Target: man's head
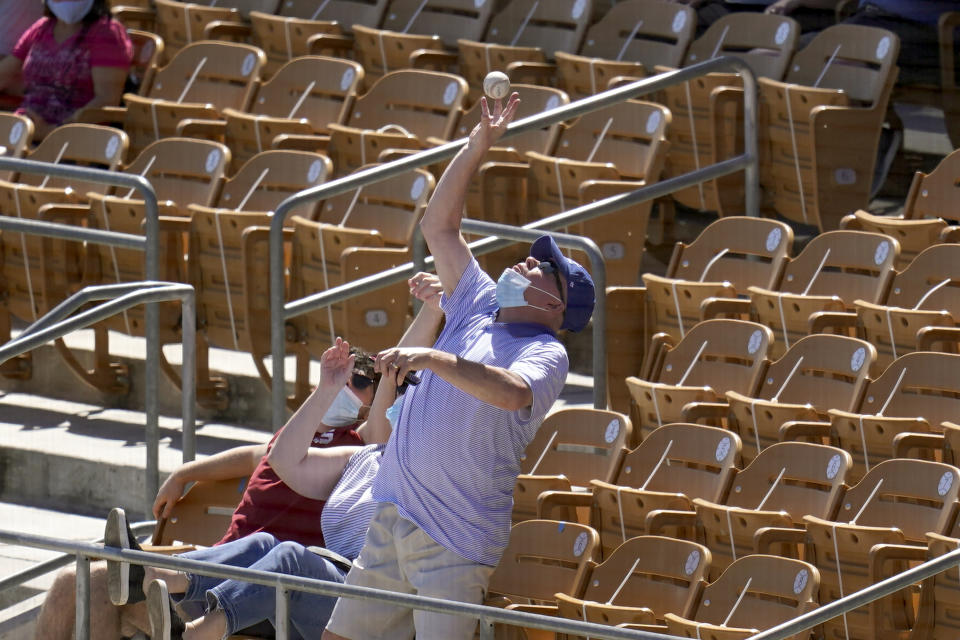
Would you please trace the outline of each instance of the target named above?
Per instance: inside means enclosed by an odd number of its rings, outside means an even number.
[[[498,282],[497,296],[501,309],[508,309],[505,320],[513,319],[538,321],[555,329],[565,329],[576,332],[582,330],[589,321],[595,303],[595,292],[592,278],[582,266],[563,255],[556,243],[549,235],[543,235],[532,244],[529,258],[505,271]]]

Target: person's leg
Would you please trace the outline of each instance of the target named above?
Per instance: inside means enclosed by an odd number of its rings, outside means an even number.
[[[75,565],[70,565],[59,572],[45,599],[38,617],[34,637],[38,640],[71,640],[74,636],[76,589],[76,580]],[[105,562],[92,562],[90,566],[90,615],[91,637],[108,640],[121,638],[120,619],[119,609],[111,604],[107,590],[107,570]]]
[[[385,503],[379,506],[369,526],[364,546],[345,579],[346,584],[389,590],[404,593],[413,593],[413,589],[401,572],[397,556],[395,526],[408,522],[400,518],[394,505]],[[375,640],[386,637],[398,640],[414,638],[413,617],[408,609],[374,601],[364,601],[348,598],[340,598],[337,602],[323,635],[323,640]]]
[[[275,537],[267,533],[260,532],[223,544],[182,554],[180,557],[236,567],[249,567],[279,544]],[[179,603],[201,602],[205,604],[207,591],[221,583],[223,579],[197,574],[187,574],[173,570],[150,567],[145,570],[144,591],[152,580],[160,579],[165,581],[170,594],[183,594],[182,598],[173,598]]]
[[[487,586],[493,567],[470,561],[436,543],[428,534],[411,522],[406,521],[408,530],[397,541],[401,570],[407,576],[417,595],[458,601],[473,604],[482,604]],[[413,615],[417,640],[471,640],[474,636],[478,619],[461,616],[414,610]]]
[[[222,611],[225,616],[227,633],[233,634],[262,620],[269,620],[275,624],[275,588],[268,586],[232,580],[228,580],[207,591],[208,611],[215,613]],[[343,582],[345,574],[331,562],[295,542],[282,542],[248,568],[339,583]],[[293,627],[304,636],[326,626],[337,598],[294,591],[290,593],[289,605],[290,621]]]

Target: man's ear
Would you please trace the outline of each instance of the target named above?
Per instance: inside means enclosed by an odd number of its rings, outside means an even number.
[[[552,312],[558,311],[561,312],[564,310],[565,306],[563,303],[558,300],[551,299],[546,305],[546,309]]]

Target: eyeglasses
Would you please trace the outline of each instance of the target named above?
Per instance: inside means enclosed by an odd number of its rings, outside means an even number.
[[[375,380],[360,372],[354,371],[351,378],[351,386],[358,391],[363,391],[374,384],[375,384]]]
[[[563,287],[559,271],[555,263],[551,260],[547,260],[539,262],[538,266],[542,273],[547,274],[552,273],[555,279],[561,302],[565,304],[564,286]]]

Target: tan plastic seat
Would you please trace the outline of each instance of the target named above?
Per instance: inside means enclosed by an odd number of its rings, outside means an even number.
[[[927,639],[932,640],[947,640],[957,637],[960,632],[957,611],[960,582],[957,571],[946,570],[923,582],[918,610],[917,622],[910,637],[913,640]],[[960,548],[960,539],[955,527],[948,536],[930,532],[926,534],[928,546],[927,558],[931,560],[943,556]]]
[[[778,80],[783,78],[794,53],[800,33],[800,27],[793,19],[779,15],[748,12],[734,12],[722,17],[711,24],[704,34],[690,45],[683,66],[688,66],[717,57],[728,55],[736,56],[748,64],[756,76]]]
[[[381,26],[389,0],[331,0],[318,3],[316,0],[282,0],[278,14],[282,16],[301,18],[314,21],[338,22],[345,33],[351,33],[353,24],[359,24],[375,27]]]
[[[872,214],[863,210],[858,210],[852,214],[845,216],[841,222],[841,228],[866,231],[885,234],[896,239],[901,246],[895,268],[902,271],[924,250],[939,243],[952,241],[952,229],[943,218],[930,218],[910,219]]]
[[[294,59],[314,53],[312,43],[318,34],[326,34],[339,35],[342,30],[340,24],[329,20],[316,20],[269,14],[253,10],[249,15],[251,43],[263,50],[267,58],[261,74],[269,79],[280,68]]]
[[[669,112],[661,106],[650,102],[628,101],[583,116],[562,133],[553,156],[528,151],[525,158],[528,166],[517,164],[487,165],[482,171],[484,214],[488,219],[509,224],[524,224],[601,199],[658,182],[666,155],[665,133],[670,123]],[[571,232],[589,237],[599,245],[605,259],[608,283],[615,285],[635,285],[639,273],[651,203],[647,202],[626,208],[616,213],[570,227]],[[518,215],[516,204],[507,197],[497,197],[501,182],[487,179],[488,174],[496,177],[510,175],[526,183],[526,210]],[[573,253],[574,258],[587,265],[587,257]]]
[[[445,49],[455,49],[459,38],[478,41],[482,39],[497,3],[489,0],[393,0],[383,22],[383,28],[398,33],[438,35]]]
[[[704,408],[703,414],[731,414],[733,423],[744,443],[743,457],[746,464],[775,442],[793,439],[791,424],[796,421],[827,421],[829,409],[853,410],[860,405],[876,355],[876,350],[869,342],[845,336],[815,334],[803,338],[794,344],[781,358],[769,365],[757,396],[752,397],[730,390],[726,395],[727,406],[721,404]]]
[[[168,546],[176,544],[211,546],[220,540],[230,524],[233,512],[241,500],[247,481],[247,477],[240,477],[225,480],[196,482],[173,507],[169,516],[159,520],[151,541],[152,546]]]
[[[929,327],[955,327],[960,316],[960,298],[958,294],[957,269],[960,258],[960,244],[937,244],[926,249],[891,280],[890,291],[883,304],[855,301],[858,326],[864,338],[876,346],[879,355],[873,373],[878,374],[901,355],[918,349],[920,332]]]
[[[216,201],[229,160],[229,150],[221,144],[202,140],[170,138],[155,142],[145,149],[124,171],[145,177],[154,186],[160,206],[160,216],[189,216],[189,204],[211,205]],[[94,228],[142,235],[146,210],[144,202],[131,190],[110,195],[89,194],[88,224]],[[143,251],[91,245],[87,247],[87,263],[84,275],[84,284],[107,284],[145,280]],[[109,368],[109,330],[142,337],[144,329],[144,308],[139,305],[96,325],[97,353],[101,354],[91,375]],[[168,232],[161,232],[159,262],[161,279],[176,282],[186,282],[183,235],[178,227]],[[180,305],[176,303],[160,304],[160,341],[162,345],[180,343]],[[180,375],[161,352],[161,371],[179,387]]]
[[[467,90],[466,82],[461,78],[451,74],[410,69],[392,72],[382,77],[362,96],[358,98],[345,125],[330,124],[331,138],[329,150],[337,176],[344,175],[365,164],[376,162],[381,152],[391,147],[422,149],[429,137],[451,140]]]
[[[0,235],[0,340],[9,341],[14,318],[31,323],[81,287],[85,243],[6,231]],[[31,173],[10,176],[11,182],[0,181],[0,215],[71,224],[83,224],[87,191],[106,192],[111,188],[107,185]],[[27,157],[31,160],[111,170],[117,169],[125,158],[128,142],[126,135],[110,127],[80,124],[69,124],[57,128]],[[3,376],[28,379],[32,374],[32,361],[29,352],[7,362],[0,369]],[[16,120],[11,127],[7,137],[28,136],[33,127]],[[111,390],[116,390],[123,386],[112,373],[108,377]],[[64,351],[62,340],[56,343],[59,350]],[[86,371],[78,365],[77,372]]]
[[[830,410],[831,434],[838,444],[853,455],[855,465],[850,477],[854,482],[883,460],[905,456],[931,458],[934,453],[922,445],[918,451],[909,451],[907,445],[912,434],[938,433],[942,422],[954,420],[959,409],[957,376],[960,369],[960,355],[925,352],[912,352],[899,357],[875,380],[866,387],[863,401],[856,411]]]
[[[641,373],[646,349],[646,328],[644,319],[646,298],[646,291],[644,287],[608,287],[606,291],[608,312],[606,328],[607,334],[607,388],[610,408],[633,416],[631,405],[631,396],[625,384],[618,383],[630,375]]]
[[[945,156],[933,171],[928,174],[918,171],[913,178],[904,206],[904,218],[939,218],[955,219],[957,198],[959,188],[957,179],[960,174],[960,148]]]
[[[786,224],[773,220],[745,217],[730,217],[717,220],[706,227],[689,246],[679,242],[675,246],[664,276],[648,273],[641,275],[646,288],[648,340],[653,334],[664,332],[679,340],[696,323],[704,319],[704,305],[714,298],[722,297],[729,298],[745,294],[749,286],[775,288],[778,284],[793,244],[793,231]]]
[[[663,615],[670,613],[685,617],[690,616],[706,583],[706,575],[711,562],[710,552],[703,546],[693,542],[657,536],[639,536],[624,542],[603,562],[594,568],[581,599],[560,593],[556,594],[558,616],[581,621],[612,625],[631,623],[646,631],[667,632]],[[571,640],[583,640],[582,636],[566,636]]]
[[[411,54],[425,50],[443,51],[444,47],[443,41],[436,35],[412,33],[400,33],[382,29],[378,29],[357,24],[353,29],[355,58],[365,69],[367,87],[371,86],[388,72],[412,68]]]
[[[243,251],[246,231],[252,227],[269,227],[272,212],[282,201],[295,193],[322,183],[331,173],[330,161],[322,156],[298,151],[268,151],[252,157],[233,178],[227,180],[214,206],[189,205],[190,216],[179,223],[188,236],[189,250],[187,280],[195,288],[198,320],[196,359],[198,368],[196,379],[198,396],[204,405],[226,409],[231,398],[225,379],[211,376],[209,365],[209,347],[214,346],[250,353],[258,371],[265,380],[271,379],[264,361],[270,351],[269,325],[259,320],[269,315],[269,290],[266,284],[254,295],[244,287],[246,270],[254,265],[245,264]],[[315,205],[307,205],[296,212],[302,215],[312,215]],[[262,274],[269,270],[268,261],[264,259],[258,264]]]
[[[557,51],[555,55],[558,85],[577,99],[606,90],[612,80],[622,76],[643,77],[657,65],[679,67],[693,36],[696,25],[696,15],[692,8],[680,5],[667,8],[661,0],[627,0],[613,5],[598,22],[589,28],[579,54],[569,51]]]
[[[459,58],[459,72],[470,85],[472,98],[477,99],[483,94],[482,89],[483,78],[491,71],[511,72],[511,63],[544,62],[553,59],[556,51],[575,52],[580,49],[593,9],[594,0],[554,0],[547,2],[532,0],[511,0],[504,8],[493,16],[485,38],[481,41],[462,39],[458,40]],[[528,81],[526,77],[511,75],[513,81],[522,82]]]
[[[803,529],[803,515],[812,515],[829,520],[835,516],[846,488],[847,473],[853,463],[850,454],[836,447],[800,442],[782,442],[768,447],[741,471],[736,471],[725,503],[719,504],[700,498],[694,499],[697,524],[703,528],[705,543],[712,555],[709,579],[716,580],[727,567],[738,559],[753,553],[769,553],[763,539],[764,530],[771,527]],[[776,550],[776,555],[798,558],[795,544]]]
[[[883,301],[894,274],[893,266],[899,251],[899,244],[888,236],[867,232],[842,230],[823,233],[814,237],[799,255],[788,259],[778,290],[771,290],[753,286],[748,288],[752,312],[760,322],[773,329],[776,339],[772,355],[778,357],[800,338],[832,327],[849,328],[849,321],[835,320],[828,312],[852,311],[855,299],[875,303]]]
[[[749,321],[716,319],[704,321],[691,328],[682,340],[674,344],[668,335],[658,335],[652,344],[654,363],[648,380],[632,376],[625,380],[638,409],[640,423],[633,426],[645,438],[655,429],[667,423],[686,421],[684,410],[692,403],[713,402],[720,401],[729,390],[752,396],[760,387],[773,335],[768,327]]]
[[[23,157],[27,151],[33,136],[34,127],[32,121],[27,116],[4,112],[0,114],[0,142],[5,149],[3,156],[18,158]],[[13,171],[2,171],[0,175],[0,179],[9,181],[13,175]]]
[[[946,464],[917,460],[898,459],[881,462],[847,492],[836,520],[830,521],[810,516],[805,517],[809,558],[821,573],[821,602],[830,602],[906,569],[909,563],[926,559],[927,532],[943,534],[949,531],[955,516],[960,477],[956,468]],[[904,590],[824,623],[825,637],[861,640],[888,637],[906,637],[915,622],[915,588]]]
[[[137,154],[150,143],[161,138],[178,136],[180,122],[187,119],[217,119],[222,111],[228,107],[243,110],[249,107],[265,57],[261,50],[250,45],[220,42],[199,42],[183,48],[168,65],[157,71],[149,94],[145,96],[125,94],[126,107],[106,110],[124,122],[123,128],[131,138],[131,153]]]
[[[540,513],[542,517],[552,517],[557,508],[592,507],[592,525],[600,533],[604,558],[632,537],[651,533],[651,526],[660,529],[661,514],[677,511],[693,511],[691,500],[699,496],[718,503],[725,498],[741,446],[736,434],[720,428],[691,424],[669,424],[658,429],[625,456],[619,472],[612,482],[595,479],[590,482],[591,493],[554,491],[540,495]]]
[[[287,63],[259,88],[248,111],[229,108],[223,110],[225,124],[212,126],[222,127],[224,142],[231,148],[236,168],[258,153],[274,148],[294,148],[305,146],[314,150],[324,147],[329,136],[328,123],[344,123],[351,110],[364,74],[361,66],[354,61],[316,56],[304,56]],[[201,128],[208,123],[200,123]]]
[[[738,640],[752,637],[760,631],[773,627],[817,608],[817,594],[821,581],[819,573],[815,567],[803,561],[764,555],[750,555],[736,561],[714,582],[706,586],[699,606],[688,620],[670,613],[666,616],[667,626],[671,635],[702,640]],[[791,640],[805,640],[810,634],[806,631],[790,636]]]
[[[628,416],[611,411],[587,408],[570,408],[556,411],[547,417],[521,457],[521,471],[514,489],[514,502],[512,519],[514,523],[538,517],[538,498],[543,491],[552,490],[571,491],[575,486],[581,491],[586,490],[591,480],[613,481],[620,469],[620,463],[631,440],[632,426]],[[573,509],[564,516],[553,512],[550,518],[589,523],[589,517],[579,518]]]
[[[223,21],[238,22],[242,20],[239,10],[228,6],[212,6],[174,0],[158,0],[154,2],[156,10],[156,32],[164,41],[166,59],[171,60],[180,50],[188,45],[205,39],[205,27],[215,21]]]
[[[836,25],[824,30],[806,47],[795,56],[783,82],[763,78],[759,79],[760,126],[769,144],[760,177],[774,210],[786,218],[817,227],[822,231],[837,229],[844,215],[867,206],[871,192],[881,127],[898,70],[895,64],[899,49],[897,35],[885,30],[855,25]]]
[[[293,215],[290,219],[291,258],[287,299],[298,299],[335,286],[400,265],[410,260],[409,241],[434,187],[433,176],[424,170],[415,170],[324,201],[315,220]],[[337,335],[371,352],[396,344],[406,328],[410,316],[408,287],[404,281],[362,296],[294,318],[287,323],[287,352],[298,356],[300,364],[293,396],[287,400],[292,409],[300,405],[312,389],[307,365],[310,357],[317,359]],[[247,299],[262,283],[262,268],[255,265],[266,256],[267,230],[257,230],[248,237]]]
[[[515,610],[539,613],[546,609],[554,610],[557,592],[577,596],[582,593],[589,575],[592,561],[599,550],[599,537],[596,531],[585,525],[547,520],[530,520],[513,525],[507,547],[490,577],[484,604]],[[505,627],[501,630],[497,624],[496,637],[515,630]]]

